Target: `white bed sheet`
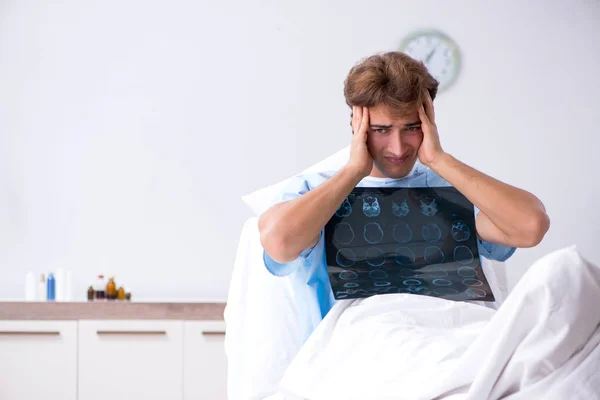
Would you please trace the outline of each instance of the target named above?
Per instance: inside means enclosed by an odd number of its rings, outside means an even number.
[[[600,350],[598,346],[600,339],[600,269],[582,259],[574,246],[550,254],[536,262],[527,272],[498,311],[467,303],[413,295],[384,295],[363,299],[338,302],[302,348],[282,377],[277,398],[288,399],[501,399],[600,399]]]
[[[307,285],[305,293],[292,286],[289,277],[275,277],[268,272],[263,261],[257,217],[251,217],[245,223],[241,234],[232,275],[225,314],[227,333],[225,340],[225,349],[228,360],[228,399],[233,400],[248,400],[263,399],[277,392],[280,381],[287,368],[303,344],[303,338],[310,336],[313,324],[307,317],[309,309],[320,307]],[[496,303],[479,303],[491,307],[497,307],[503,301],[508,292],[506,281],[505,264],[484,259],[483,267],[496,298]]]

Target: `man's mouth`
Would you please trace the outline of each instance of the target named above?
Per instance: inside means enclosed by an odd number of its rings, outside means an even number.
[[[409,157],[409,155],[408,153],[400,157],[388,156],[384,158],[390,163],[395,165],[399,165],[407,161]]]

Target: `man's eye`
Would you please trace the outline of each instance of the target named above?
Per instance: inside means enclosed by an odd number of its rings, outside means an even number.
[[[409,127],[404,131],[410,134],[420,133],[419,132],[421,131],[421,127],[419,126],[415,126],[413,127]]]
[[[376,133],[383,134],[387,133],[388,130],[384,128],[379,128],[381,129],[375,129],[375,131]]]

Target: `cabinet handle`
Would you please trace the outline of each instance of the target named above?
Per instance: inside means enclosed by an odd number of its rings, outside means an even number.
[[[46,336],[56,336],[60,335],[60,331],[0,331],[0,335],[5,336],[31,335]]]
[[[202,335],[209,336],[225,335],[225,331],[202,331]]]
[[[111,331],[106,331],[98,330],[97,333],[99,335],[165,335],[168,333],[165,331]]]

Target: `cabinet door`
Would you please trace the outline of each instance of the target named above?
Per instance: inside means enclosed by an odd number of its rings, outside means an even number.
[[[182,399],[183,321],[101,321],[81,320],[79,324],[79,400],[103,400],[110,399],[149,400]]]
[[[227,399],[226,385],[227,369],[227,362],[224,349],[225,323],[221,321],[185,321],[184,326],[184,400],[206,399],[215,400]]]
[[[77,382],[77,322],[73,321],[0,321],[0,399],[7,400],[32,400],[47,399],[76,400]]]

